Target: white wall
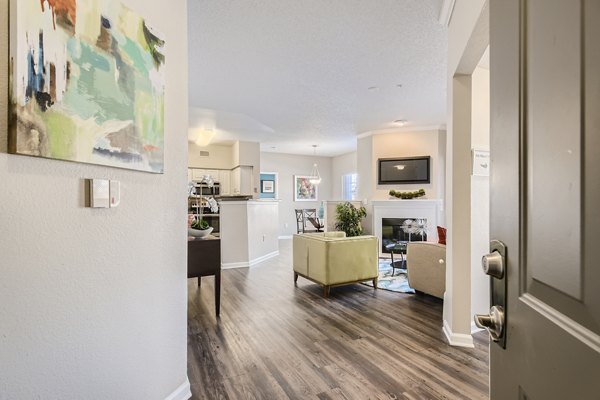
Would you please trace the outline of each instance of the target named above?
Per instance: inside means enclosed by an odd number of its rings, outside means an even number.
[[[187,381],[186,205],[187,131],[187,18],[186,1],[154,2],[127,0],[127,4],[143,13],[167,38],[166,56],[165,175],[157,175],[105,167],[17,156],[7,154],[7,84],[8,0],[0,0],[0,157],[0,225],[1,229],[0,252],[0,399],[164,399]],[[83,207],[83,179],[93,177],[121,180],[122,202],[118,209],[94,210]]]
[[[344,175],[357,173],[357,152],[352,152],[347,154],[342,155],[332,158],[332,200],[342,200],[343,193],[342,192],[342,178]]]
[[[235,166],[233,159],[233,151],[232,146],[220,145],[211,145],[203,147],[198,146],[192,142],[190,142],[188,148],[188,165],[190,168],[211,169],[231,169]],[[209,151],[209,157],[200,157],[200,151]]]
[[[440,138],[444,139],[446,137],[440,135],[440,131],[436,130],[430,131],[400,132],[373,135],[373,168],[372,168],[374,188],[372,196],[372,200],[382,200],[389,199],[389,190],[392,189],[403,191],[413,191],[421,188],[425,189],[429,199],[438,199],[439,176],[444,174],[444,164],[439,161],[443,157],[440,153]],[[383,158],[406,157],[412,156],[431,156],[431,184],[389,185],[378,185],[378,159]]]
[[[319,208],[321,200],[327,200],[331,199],[332,193],[332,159],[328,157],[319,157],[273,153],[261,152],[261,167],[263,171],[276,172],[280,175],[278,176],[279,186],[278,194],[281,201],[279,211],[279,236],[288,236],[296,233],[296,222],[294,209],[307,208]],[[318,168],[323,182],[319,186],[318,195],[319,201],[315,202],[294,202],[294,175],[310,175],[314,162],[318,163]]]
[[[483,273],[481,266],[481,257],[489,252],[490,200],[489,190],[490,192],[489,177],[471,176],[471,314],[485,314],[489,312],[489,277]],[[489,150],[490,146],[490,74],[488,69],[477,67],[472,76],[472,128],[471,135],[472,147],[476,149]]]

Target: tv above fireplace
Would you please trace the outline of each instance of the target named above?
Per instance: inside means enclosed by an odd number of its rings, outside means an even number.
[[[421,156],[419,157],[387,158],[378,160],[378,182],[380,185],[391,184],[405,184],[430,183],[430,156]]]

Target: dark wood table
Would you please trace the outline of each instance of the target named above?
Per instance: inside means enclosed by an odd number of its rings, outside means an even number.
[[[220,299],[221,277],[221,261],[220,238],[210,237],[205,239],[188,240],[188,278],[198,278],[198,286],[201,287],[201,277],[215,275],[215,309],[217,317],[220,315]]]

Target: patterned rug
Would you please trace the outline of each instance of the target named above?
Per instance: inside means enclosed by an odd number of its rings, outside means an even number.
[[[392,274],[391,259],[379,259],[379,269],[378,288],[385,290],[403,293],[415,293],[415,290],[408,285],[407,272],[405,269],[396,269],[393,277]],[[373,287],[373,285],[371,281],[365,282],[362,284]]]

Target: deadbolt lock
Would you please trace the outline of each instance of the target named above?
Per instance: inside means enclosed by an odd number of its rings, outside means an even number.
[[[489,254],[482,256],[482,266],[484,273],[495,278],[502,279],[504,276],[504,261],[502,255],[498,251],[494,251]]]

